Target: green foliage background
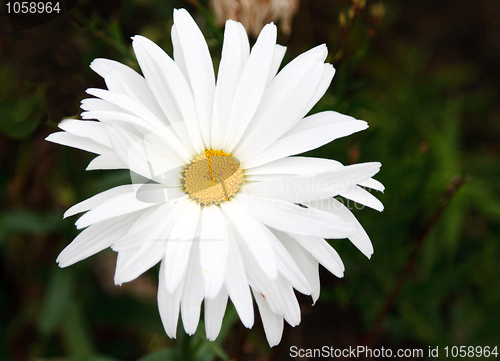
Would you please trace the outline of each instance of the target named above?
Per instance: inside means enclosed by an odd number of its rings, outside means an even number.
[[[269,350],[259,320],[250,332],[241,325],[233,308],[229,306],[221,334],[214,344],[205,340],[203,324],[192,338],[179,329],[178,340],[170,340],[163,331],[156,305],[157,268],[121,288],[112,284],[115,254],[109,250],[62,271],[54,264],[58,253],[75,237],[74,219],[62,220],[63,211],[75,203],[109,187],[130,182],[127,172],[83,171],[92,157],[84,152],[44,142],[63,117],[78,117],[78,105],[88,87],[104,87],[102,80],[87,67],[96,56],[118,60],[138,69],[128,38],[138,33],[149,37],[171,54],[170,31],[173,7],[186,7],[201,25],[217,64],[224,30],[216,25],[207,1],[116,0],[108,2],[84,0],[66,16],[40,26],[17,33],[3,33],[0,38],[0,268],[0,360],[8,360],[250,360],[287,360],[291,344],[303,348],[369,345],[374,348],[440,348],[443,359],[445,346],[500,346],[500,206],[499,163],[500,105],[499,96],[500,72],[500,3],[493,0],[466,1],[366,1],[303,0],[290,36],[279,35],[279,43],[289,46],[284,64],[311,47],[326,42],[337,73],[328,92],[313,111],[332,109],[368,121],[370,129],[320,148],[307,155],[337,159],[345,163],[381,160],[383,167],[377,178],[386,185],[386,194],[377,194],[387,208],[381,213],[368,209],[354,211],[373,241],[375,253],[369,262],[346,240],[331,241],[346,263],[345,277],[340,280],[321,270],[322,294],[314,308],[308,298],[299,296],[304,320],[295,328],[286,326],[282,344]],[[399,278],[406,266],[410,272],[407,278]]]

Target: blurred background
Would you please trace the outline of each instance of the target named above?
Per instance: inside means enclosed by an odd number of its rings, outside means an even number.
[[[315,348],[326,345],[338,348],[361,345],[373,348],[419,348],[440,347],[439,357],[444,358],[444,346],[500,346],[500,96],[500,2],[496,0],[365,0],[256,0],[252,1],[164,0],[82,0],[65,15],[49,22],[13,33],[2,7],[0,53],[0,360],[289,360],[290,347]],[[151,38],[172,55],[170,32],[173,8],[186,7],[197,21],[207,39],[216,66],[219,60],[225,16],[238,17],[255,37],[263,23],[274,20],[281,26],[277,42],[288,47],[284,64],[310,48],[326,42],[331,63],[338,69],[331,87],[312,112],[331,109],[368,121],[369,129],[306,154],[339,160],[345,164],[380,160],[384,166],[376,178],[386,185],[385,194],[377,194],[386,207],[382,214],[370,209],[353,210],[373,241],[375,252],[369,261],[346,240],[331,241],[346,265],[345,277],[339,280],[321,268],[321,297],[313,307],[310,298],[299,295],[303,322],[293,329],[286,324],[282,342],[270,350],[258,318],[253,330],[244,329],[231,305],[228,309],[220,336],[213,344],[205,339],[203,324],[192,338],[179,329],[177,340],[168,339],[163,330],[156,304],[157,268],[120,288],[112,283],[116,256],[110,249],[64,270],[55,265],[56,256],[77,234],[73,218],[62,220],[62,214],[68,207],[109,187],[131,182],[127,171],[83,171],[93,155],[43,141],[64,117],[78,117],[80,100],[86,97],[84,89],[105,84],[88,66],[95,57],[113,58],[138,70],[129,39],[138,33]]]

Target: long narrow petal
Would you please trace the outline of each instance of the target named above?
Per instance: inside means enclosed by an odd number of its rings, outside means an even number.
[[[200,204],[189,200],[187,205],[178,217],[172,230],[167,244],[165,262],[165,276],[167,291],[171,294],[176,289],[180,282],[188,264],[191,247],[197,231],[200,215]]]
[[[214,149],[222,149],[225,130],[229,117],[234,98],[235,91],[243,68],[249,56],[249,45],[248,38],[242,24],[231,20],[227,20],[225,29],[223,45],[217,80],[217,85],[215,90],[212,123],[212,128],[211,147]],[[244,36],[240,35],[244,32]]]
[[[171,130],[148,109],[138,101],[135,99],[120,93],[115,93],[101,89],[97,89],[91,88],[86,91],[88,94],[96,96],[130,112],[137,117],[142,119],[159,131],[165,137],[165,141],[172,145],[177,152],[187,160],[189,161],[192,154],[188,151],[184,145]]]
[[[131,68],[119,62],[102,58],[96,58],[89,67],[105,79],[108,89],[112,91],[119,91],[119,87],[127,86],[125,94],[132,95],[136,98],[149,109],[153,111],[156,116],[164,122],[168,122],[167,118],[156,100],[148,84],[144,78]],[[114,76],[110,74],[114,72]]]
[[[99,122],[89,121],[84,121],[72,119],[65,119],[57,126],[61,129],[69,133],[73,134],[77,136],[91,139],[98,143],[103,145],[108,148],[110,148],[111,144],[108,137],[107,128],[105,124]]]
[[[103,110],[112,111],[121,111],[121,108],[115,105],[101,99],[95,98],[86,98],[81,101],[80,108],[85,111]]]
[[[282,297],[284,313],[283,315],[285,320],[293,327],[299,324],[301,320],[300,307],[294,292],[292,286],[285,281],[284,277],[279,277],[276,281],[276,286]]]
[[[262,224],[247,213],[243,204],[234,201],[222,203],[221,207],[227,217],[234,225],[242,239],[246,244],[265,274],[271,279],[275,279],[277,276],[277,268],[273,250],[267,238],[268,236],[264,230]]]
[[[108,219],[120,216],[144,209],[156,205],[153,203],[144,202],[139,200],[135,192],[130,192],[128,193],[120,194],[106,200],[100,204],[93,208],[78,219],[75,224],[78,229],[84,228],[94,223],[100,222]]]
[[[247,245],[242,241],[241,238],[237,238],[239,245],[242,251],[242,256],[248,278],[248,282],[254,292],[257,292],[265,298],[273,312],[282,316],[284,312],[281,294],[276,287],[276,280],[280,275],[271,280],[263,271],[249,250]]]
[[[121,284],[133,280],[158,263],[165,255],[166,243],[171,229],[173,225],[173,217],[168,216],[170,208],[167,204],[163,204],[147,212],[146,222],[141,218],[140,222],[135,222],[128,235],[132,240],[140,239],[141,243],[140,247],[135,251],[133,256],[121,267],[116,269],[115,278],[115,284]],[[157,219],[163,219],[163,222],[158,223]]]
[[[293,287],[303,294],[310,295],[312,291],[312,289],[304,275],[301,270],[296,263],[282,243],[276,236],[273,232],[273,236],[269,238],[276,256],[277,263],[278,269],[282,277],[288,281]],[[272,232],[269,229],[268,232]]]
[[[364,189],[358,186],[355,186],[339,194],[342,196],[358,203],[369,207],[379,211],[379,212],[383,211],[384,207],[381,201]]]
[[[245,203],[251,215],[265,224],[276,229],[307,236],[314,236],[328,238],[345,238],[355,233],[357,229],[353,223],[345,222],[341,217],[337,217],[330,213],[311,208],[304,208],[292,203],[276,199],[257,197],[242,194],[235,197],[240,201]]]
[[[60,253],[56,260],[60,267],[67,267],[71,265],[95,254],[109,247],[118,239],[126,234],[135,215],[127,215],[129,216],[120,217],[95,224],[84,230]]]
[[[155,139],[156,135],[153,133],[146,137],[138,138],[118,127],[110,127],[108,131],[115,155],[123,163],[132,171],[149,179],[161,182],[163,175],[180,167],[185,164],[180,158],[171,153],[167,153],[163,146]]]
[[[324,69],[322,79],[316,90],[316,91],[308,106],[306,108],[306,114],[310,111],[323,96],[327,90],[335,74],[335,68],[330,64],[323,64]]]
[[[201,307],[201,303],[203,299],[203,280],[200,267],[199,256],[199,250],[198,243],[195,243],[192,247],[189,262],[186,271],[186,277],[184,284],[183,294],[181,300],[181,316],[186,333],[192,335],[195,333],[199,322]]]
[[[177,325],[179,316],[180,306],[180,302],[183,290],[183,282],[181,282],[180,286],[176,288],[174,292],[168,292],[166,288],[165,271],[165,259],[161,263],[159,274],[158,299],[158,306],[160,315],[165,331],[169,337],[176,338]]]
[[[334,214],[341,217],[347,221],[355,223],[357,225],[358,229],[357,233],[349,237],[349,240],[368,258],[370,258],[374,251],[373,246],[368,235],[354,215],[351,211],[340,202],[332,197],[331,199],[327,199],[320,202],[316,202],[311,205],[330,213]]]
[[[257,292],[253,292],[256,301],[258,306],[267,340],[271,347],[276,346],[281,340],[284,326],[283,321],[283,317],[272,312],[268,304],[264,298]]]
[[[219,293],[223,284],[227,261],[229,243],[229,239],[227,222],[221,210],[215,206],[209,206],[203,208],[201,220],[200,253],[200,261],[204,283],[204,293],[206,299],[214,299]]]
[[[64,218],[80,213],[87,211],[99,205],[107,200],[123,194],[130,193],[134,193],[134,185],[129,184],[127,185],[118,186],[97,194],[81,202],[74,205],[67,210],[64,214]]]
[[[83,137],[78,136],[67,132],[57,132],[51,134],[44,139],[46,140],[55,143],[87,151],[92,153],[99,154],[108,153],[111,149],[91,139]]]
[[[231,299],[242,322],[245,327],[250,328],[253,326],[254,320],[254,313],[251,295],[241,253],[233,233],[229,230],[229,246],[227,262],[227,269],[225,276],[224,284]]]
[[[100,155],[92,160],[87,166],[86,170],[102,170],[107,169],[105,170],[116,169],[128,169],[127,165],[120,161],[117,157],[114,152],[105,153]]]
[[[306,278],[311,288],[311,295],[314,304],[319,297],[320,291],[320,282],[318,268],[319,262],[305,249],[298,245],[297,241],[288,234],[284,232],[273,230],[274,233],[292,257]]]
[[[343,168],[343,165],[337,161],[329,159],[295,156],[297,157],[290,157],[281,159],[256,167],[248,169],[245,169],[245,177],[257,175],[277,175],[282,177],[284,175],[290,175],[309,174],[320,173],[331,170],[339,169]]]
[[[370,188],[383,192],[385,189],[384,185],[380,182],[372,178],[371,178],[358,183],[358,185]]]
[[[238,85],[236,89],[224,139],[224,149],[230,153],[239,142],[259,105],[263,96],[270,67],[271,67],[276,42],[277,30],[275,24],[268,24],[262,30],[254,46],[242,72]]]
[[[365,129],[368,127],[367,123],[339,113],[329,111],[319,113],[306,117],[274,143],[258,154],[243,163],[245,168],[252,168],[282,158],[292,155],[303,153],[307,151],[315,149],[336,139]]]
[[[354,186],[359,182],[370,178],[379,171],[381,164],[377,162],[363,163],[346,166],[341,168],[316,174],[302,175],[275,180],[247,184],[242,187],[242,193],[247,193],[252,195],[280,199],[290,202],[297,203],[309,202],[313,200],[319,200],[329,198],[338,195]]]
[[[326,268],[333,274],[338,277],[343,277],[344,267],[342,260],[338,254],[324,239],[315,237],[310,237],[299,235],[292,235],[293,237],[299,244],[301,246],[309,252]]]
[[[142,61],[141,66],[157,77],[150,82],[153,82],[156,96],[164,99],[160,103],[165,112],[173,125],[184,120],[190,138],[184,140],[191,143],[195,151],[199,154],[205,147],[200,130],[200,121],[199,116],[196,111],[196,100],[188,82],[175,62],[159,47],[154,43],[148,39],[140,36],[136,36],[133,43],[136,54]]]
[[[276,44],[275,48],[272,62],[269,71],[267,82],[267,87],[273,81],[278,71],[287,49],[286,47],[278,44]]]
[[[210,144],[211,119],[215,87],[215,78],[213,66],[209,50],[203,35],[193,19],[185,9],[174,10],[174,22],[180,46],[183,54],[186,67],[187,75],[194,97],[202,136],[206,144]]]
[[[171,36],[174,56],[174,60],[184,75],[186,79],[188,79],[188,75],[186,63],[181,44],[179,38],[176,26],[173,23],[171,30]]]
[[[206,334],[207,339],[211,341],[215,340],[219,334],[222,325],[223,317],[227,306],[228,294],[224,287],[214,299],[205,299],[204,304],[204,314]]]
[[[258,154],[278,139],[284,134],[306,115],[308,111],[306,108],[315,92],[320,82],[323,71],[323,63],[317,63],[311,69],[295,86],[290,88],[285,95],[280,96],[277,100],[267,107],[263,108],[259,108],[252,123],[252,127],[248,129],[241,143],[235,150],[235,155],[243,162],[250,158],[254,154]]]
[[[263,128],[269,126],[269,120],[267,116],[277,104],[280,104],[298,92],[301,96],[300,103],[291,105],[293,109],[302,117],[306,115],[310,108],[305,107],[311,102],[313,97],[317,92],[318,87],[321,82],[324,66],[323,62],[327,53],[326,47],[322,45],[302,54],[296,58],[283,69],[273,80],[266,89],[254,118],[248,128],[245,138],[250,137]],[[293,124],[296,120],[294,119],[289,126],[283,129],[285,133]],[[312,72],[319,78],[311,82]],[[275,124],[273,119],[272,124]]]

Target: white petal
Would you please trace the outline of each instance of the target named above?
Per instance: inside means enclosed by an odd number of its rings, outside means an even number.
[[[173,293],[169,293],[166,288],[165,273],[165,260],[161,262],[159,274],[158,299],[158,304],[160,315],[165,331],[169,337],[174,338],[176,337],[177,326],[180,308],[180,304],[183,288],[183,281],[180,285]]]
[[[150,123],[144,121],[144,119],[131,114],[119,111],[109,110],[93,110],[87,111],[81,113],[82,119],[98,119],[103,123],[112,124],[116,124],[124,127],[124,123],[130,124],[144,131],[149,132],[156,130],[155,126]],[[135,131],[134,134],[138,134]]]
[[[102,170],[107,169],[105,170],[114,169],[129,169],[126,165],[118,159],[115,153],[106,153],[101,155],[100,155],[92,160],[87,167],[86,170]]]
[[[106,200],[93,208],[78,219],[75,224],[78,229],[84,228],[94,223],[100,222],[108,219],[120,216],[144,209],[152,206],[155,204],[139,201],[135,192],[128,193],[120,194]]]
[[[227,20],[225,29],[223,45],[217,80],[217,85],[215,89],[213,114],[212,119],[212,134],[210,147],[213,149],[222,149],[225,129],[227,124],[236,88],[243,68],[249,55],[249,42],[242,24],[231,20]],[[244,35],[240,35],[243,31]]]
[[[214,341],[219,334],[221,327],[226,308],[228,297],[227,291],[223,288],[219,293],[214,299],[205,299],[204,304],[204,314],[206,333],[207,340]]]
[[[262,320],[264,329],[268,343],[269,343],[270,347],[276,346],[281,340],[282,335],[283,331],[283,317],[272,312],[268,304],[264,298],[257,292],[253,292],[255,299],[257,303]]]
[[[115,275],[115,284],[121,284],[133,280],[155,265],[164,258],[167,239],[173,224],[173,216],[168,216],[170,208],[168,204],[163,204],[145,212],[142,217],[135,222],[128,233],[125,238],[129,238],[128,242],[140,240],[140,246],[122,267],[117,267]],[[157,221],[162,219],[162,223]],[[116,250],[117,246],[112,248]]]
[[[118,239],[126,234],[134,217],[132,216],[124,216],[95,224],[81,232],[59,255],[56,260],[60,267],[66,267],[71,265],[95,254],[109,247]]]
[[[346,222],[340,217],[334,216],[330,213],[321,211],[313,208],[304,208],[292,203],[270,198],[257,197],[249,195],[240,194],[234,198],[245,203],[251,215],[265,224],[273,228],[286,232],[299,234],[307,236],[315,236],[329,238],[345,238],[355,233],[357,229],[353,223]]]
[[[377,190],[383,192],[385,189],[384,185],[380,182],[372,178],[371,178],[358,183],[358,185],[366,187]]]
[[[241,143],[236,149],[234,153],[237,158],[244,162],[254,155],[266,149],[269,145],[273,143],[290,129],[307,114],[308,110],[306,108],[315,92],[321,79],[323,71],[323,63],[316,63],[304,77],[294,86],[287,90],[286,94],[279,94],[274,102],[266,106],[260,106],[255,115],[255,117],[244,136]]]
[[[379,200],[374,196],[370,193],[361,187],[355,186],[339,194],[342,196],[349,199],[379,211],[383,211],[384,207],[380,200]]]
[[[110,150],[111,149],[91,139],[83,137],[78,136],[70,133],[64,132],[57,132],[51,134],[44,139],[51,142],[76,148],[97,154],[109,153]]]
[[[173,24],[171,30],[171,35],[172,43],[173,47],[174,59],[176,63],[184,75],[186,79],[188,79],[188,75],[185,58],[183,53],[182,46],[181,46],[178,34],[175,24]]]
[[[256,261],[255,257],[252,255],[244,241],[241,240],[241,237],[236,237],[240,248],[248,279],[249,284],[253,290],[253,291],[258,292],[266,299],[272,311],[277,314],[282,315],[284,314],[284,312],[281,295],[276,287],[275,281],[279,276],[272,280],[266,275]]]
[[[89,67],[105,79],[108,89],[112,91],[120,91],[120,87],[126,86],[126,91],[121,90],[123,93],[134,97],[137,99],[155,114],[161,121],[167,121],[166,117],[155,98],[145,79],[135,71],[129,67],[119,62],[107,59],[100,58],[93,60]]]
[[[101,89],[87,89],[87,93],[103,99],[128,111],[133,115],[143,120],[147,124],[153,127],[165,137],[165,141],[169,144],[182,156],[188,161],[191,159],[191,154],[173,132],[147,108],[145,106],[135,99],[120,93],[115,93]]]
[[[221,210],[216,206],[208,206],[203,208],[201,220],[200,253],[200,261],[204,284],[204,290],[205,298],[210,299],[214,299],[219,293],[223,284],[226,269],[229,243],[228,226]]]
[[[187,76],[195,99],[201,133],[206,144],[210,144],[211,119],[214,96],[215,84],[215,77],[210,53],[206,42],[200,30],[193,19],[185,9],[174,10],[174,21],[179,42],[186,66]]]
[[[260,175],[289,175],[308,174],[321,173],[330,170],[340,169],[344,166],[339,162],[334,160],[328,159],[308,157],[290,157],[281,159],[256,167],[248,169],[245,169],[245,180],[247,176]]]
[[[181,315],[184,327],[187,334],[192,335],[195,333],[199,322],[201,307],[201,303],[203,299],[203,280],[200,267],[199,258],[199,248],[197,242],[191,249],[191,253],[189,263],[186,272],[186,278],[184,282],[183,294],[181,300]]]
[[[247,137],[252,134],[254,136],[258,133],[262,133],[262,128],[269,126],[270,113],[277,104],[286,104],[286,98],[290,99],[288,112],[293,110],[298,114],[298,119],[293,119],[288,127],[282,130],[285,132],[299,119],[306,115],[308,111],[306,107],[311,101],[316,92],[322,76],[324,67],[323,62],[327,54],[326,45],[321,45],[302,54],[289,63],[273,80],[266,89],[258,109],[245,135]],[[294,105],[293,95],[300,97],[300,102]],[[317,79],[310,82],[313,73]],[[270,123],[274,125],[274,118]],[[249,142],[251,143],[256,139],[255,138]]]
[[[267,87],[275,77],[278,71],[287,49],[286,47],[278,44],[275,45],[275,46],[273,58],[270,68],[267,81],[266,83]]]
[[[319,264],[317,260],[307,251],[299,245],[296,240],[292,238],[289,234],[275,230],[272,231],[274,233],[292,257],[306,278],[311,288],[311,296],[313,299],[313,304],[319,298],[320,290],[320,283],[318,266]]]
[[[256,133],[261,134],[264,128],[269,126],[270,113],[276,108],[276,104],[284,104],[287,111],[295,111],[294,114],[298,114],[298,118],[290,121],[288,127],[281,130],[284,134],[292,125],[307,113],[306,106],[315,94],[322,77],[324,66],[323,62],[327,54],[326,46],[322,45],[300,55],[287,65],[273,80],[267,88],[257,111],[244,137],[254,136],[254,139],[246,140],[247,145],[241,147],[248,148],[248,142],[252,143],[255,139]],[[296,104],[296,101],[292,100],[294,96],[300,98],[300,102]],[[318,79],[311,79],[312,74]],[[277,130],[283,127],[277,126]],[[273,118],[271,124],[275,123]],[[289,99],[288,103],[285,99]],[[285,104],[289,104],[288,108]]]
[[[115,111],[122,112],[121,108],[108,102],[101,99],[95,98],[86,98],[81,101],[81,103],[80,108],[85,111]]]
[[[146,123],[147,123],[157,129],[165,128],[166,125],[153,113],[144,105],[138,100],[132,97],[122,93],[114,92],[107,90],[94,88],[90,88],[85,91],[89,94],[99,98],[119,107],[142,119]]]
[[[244,185],[241,189],[242,193],[265,197],[275,198],[295,203],[302,203],[329,198],[338,195],[352,187],[360,181],[365,180],[371,177],[379,171],[381,164],[377,162],[349,165],[342,168],[311,175],[302,175],[280,179],[254,183]]]
[[[309,252],[327,269],[333,274],[338,277],[343,277],[343,273],[345,269],[342,261],[340,257],[333,247],[330,246],[324,239],[320,238],[311,237],[307,237],[299,235],[291,235],[299,244],[301,246]]]
[[[77,136],[91,139],[98,143],[103,145],[108,148],[110,148],[111,144],[108,137],[107,130],[107,126],[99,122],[89,121],[83,121],[72,119],[65,119],[59,123],[58,127],[67,132],[73,134]]]
[[[273,232],[272,238],[270,235],[269,239],[271,242],[276,257],[278,269],[281,275],[296,289],[300,292],[307,295],[311,294],[312,289],[304,275],[296,263],[282,243],[276,236]]]
[[[307,109],[307,114],[314,106],[323,96],[327,90],[335,74],[335,70],[331,64],[324,64],[324,69],[322,79],[316,90],[316,92],[306,109]]]
[[[250,159],[243,162],[244,168],[252,168],[282,158],[315,149],[336,139],[365,129],[368,127],[367,123],[335,112],[328,111],[319,113],[306,117],[275,142],[262,152]]]
[[[261,32],[254,46],[242,72],[238,85],[236,89],[224,139],[224,151],[231,152],[240,140],[257,109],[263,96],[269,71],[272,62],[276,40],[277,32],[275,24],[267,24]]]
[[[154,43],[148,39],[140,36],[136,36],[133,43],[134,49],[144,71],[147,72],[146,79],[150,82],[156,97],[161,99],[159,101],[163,110],[172,124],[182,121],[186,122],[190,142],[197,153],[202,152],[205,148],[200,131],[199,116],[196,111],[195,98],[187,81],[176,63],[159,47]]]
[[[293,327],[299,324],[301,320],[300,307],[294,292],[292,286],[287,283],[282,277],[278,277],[276,281],[276,286],[281,295],[284,309],[284,319]]]
[[[301,269],[303,272],[312,288],[311,297],[314,305],[318,299],[320,295],[320,286],[319,267],[319,263],[309,252],[305,252],[305,256],[309,259],[309,263],[301,263]]]
[[[221,203],[221,207],[225,214],[234,225],[242,239],[246,244],[262,270],[270,279],[275,279],[277,276],[277,266],[272,247],[267,238],[268,236],[263,228],[264,226],[253,217],[248,214],[246,210],[243,209],[244,205],[234,199],[233,201]]]
[[[200,216],[200,205],[196,202],[189,200],[186,206],[181,212],[174,225],[167,243],[165,262],[165,277],[167,291],[171,293],[176,289],[180,282],[188,264],[190,252],[194,238],[196,234]]]
[[[326,58],[328,51],[325,44],[322,44],[303,53],[298,56],[289,63],[280,71],[266,90],[268,94],[274,93],[279,94],[280,92],[282,97],[287,93],[289,89],[295,86],[310,70],[313,67],[318,63],[323,63]]]
[[[347,221],[355,223],[357,225],[358,229],[357,233],[349,237],[350,241],[368,258],[370,258],[374,251],[373,246],[368,235],[354,215],[351,211],[340,202],[333,198],[318,202],[310,206],[315,206],[323,210],[331,213],[341,217]]]
[[[118,127],[110,127],[108,130],[109,135],[115,154],[121,162],[127,165],[130,170],[144,177],[158,182],[162,182],[163,176],[169,172],[176,170],[180,166],[185,164],[182,160],[176,157],[172,154],[166,153],[162,146],[156,138],[156,134],[153,133],[149,136],[142,138],[138,138]]]
[[[166,248],[166,243],[168,235],[168,229],[172,227],[173,223],[173,218],[172,206],[169,204],[161,204],[149,208],[139,212],[131,223],[131,227],[127,233],[113,244],[112,249],[117,252],[127,251],[132,250],[136,251],[147,243],[158,242],[159,237],[163,237],[163,244]],[[160,218],[163,222],[157,222]],[[161,230],[165,230],[165,232],[161,234]],[[148,249],[146,246],[144,250]]]
[[[119,195],[130,193],[134,193],[134,186],[130,184],[124,185],[115,187],[95,195],[73,206],[67,210],[64,214],[64,219],[75,214],[87,211],[99,205],[105,201],[115,197]]]
[[[227,262],[227,269],[225,275],[224,285],[233,303],[244,326],[248,328],[252,328],[254,321],[254,313],[251,295],[241,253],[234,237],[233,233],[229,229],[229,246]]]

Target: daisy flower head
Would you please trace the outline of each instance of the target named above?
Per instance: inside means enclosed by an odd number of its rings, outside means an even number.
[[[216,77],[207,44],[199,28],[186,10],[175,10],[172,31],[173,59],[154,43],[143,36],[134,36],[132,44],[143,75],[120,63],[105,59],[95,59],[90,67],[104,78],[107,89],[87,89],[92,98],[82,100],[83,120],[65,119],[58,126],[64,131],[51,134],[46,140],[98,154],[86,169],[130,169],[133,183],[107,190],[71,207],[65,217],[85,212],[76,222],[76,227],[84,230],[62,251],[57,260],[60,267],[66,267],[109,247],[118,253],[115,280],[117,285],[133,280],[159,262],[158,308],[166,333],[175,338],[179,313],[185,330],[190,335],[196,331],[203,305],[207,339],[214,340],[218,336],[228,300],[232,301],[243,324],[250,329],[254,322],[253,299],[257,304],[268,342],[272,347],[280,342],[285,321],[294,326],[300,323],[300,309],[294,290],[318,299],[320,291],[319,263],[339,278],[343,276],[344,266],[338,254],[324,239],[348,238],[368,258],[373,252],[371,241],[351,211],[334,197],[340,196],[381,211],[384,207],[365,187],[383,191],[383,185],[372,178],[381,166],[375,162],[345,166],[334,160],[294,156],[367,128],[366,122],[331,111],[306,116],[330,85],[335,69],[324,62],[328,52],[324,44],[301,54],[278,72],[286,48],[276,44],[277,30],[273,23],[265,25],[251,50],[246,32],[240,23],[227,20],[220,64]]]

